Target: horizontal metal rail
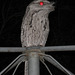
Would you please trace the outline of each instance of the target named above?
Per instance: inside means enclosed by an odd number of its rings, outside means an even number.
[[[70,45],[68,46],[55,46],[43,47],[24,47],[26,48],[18,47],[0,47],[0,52],[25,52],[26,50],[35,49],[41,49],[39,50],[49,52],[62,51],[75,51],[75,45]]]

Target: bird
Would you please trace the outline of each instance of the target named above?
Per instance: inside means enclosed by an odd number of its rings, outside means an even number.
[[[50,29],[49,28],[49,21],[48,17],[50,12],[54,11],[54,5],[53,7],[54,3],[55,2],[50,2],[47,0],[35,0],[33,1],[27,6],[25,14],[22,20],[21,29],[21,41],[22,47],[26,47],[41,46],[45,46],[49,33]]]

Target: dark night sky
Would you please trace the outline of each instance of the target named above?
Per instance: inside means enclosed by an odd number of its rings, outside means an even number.
[[[55,3],[55,11],[54,11],[49,14],[50,26],[50,31],[47,43],[46,42],[46,46],[57,46],[64,45],[62,46],[67,45],[75,45],[75,20],[74,22],[75,18],[75,5],[74,0],[48,0],[50,1],[54,1]],[[20,27],[21,29],[21,24],[23,16],[25,12],[27,5],[33,0],[0,0],[0,47],[21,47],[20,34],[21,30]],[[52,52],[47,54],[51,54],[54,57],[62,64],[67,68],[73,72],[74,74],[75,72],[75,52]],[[21,53],[0,53],[0,71],[6,67],[11,61]],[[50,68],[53,74],[56,75],[66,75],[63,73],[52,65],[47,62],[46,62]],[[19,68],[16,73],[16,75],[23,75],[23,68],[24,64],[22,64]],[[49,74],[45,68],[44,68],[42,64],[41,69],[41,75],[43,74],[44,75],[49,75]],[[5,75],[12,75],[12,73],[14,69],[12,70],[8,73]]]

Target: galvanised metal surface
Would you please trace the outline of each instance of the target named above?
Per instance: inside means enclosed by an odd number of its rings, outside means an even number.
[[[39,69],[40,71],[39,62],[39,56],[37,52],[30,52],[28,56],[28,75],[40,75]]]
[[[0,52],[25,52],[26,50],[35,49],[41,49],[39,50],[48,52],[51,51],[49,52],[54,51],[52,52],[59,51],[75,51],[75,45],[70,45],[68,46],[55,46],[43,47],[24,47],[26,48],[18,47],[0,47]]]

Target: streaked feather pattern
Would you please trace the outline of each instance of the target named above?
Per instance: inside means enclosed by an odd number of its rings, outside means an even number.
[[[30,3],[27,7],[26,12],[23,18],[21,29],[21,39],[22,47],[38,46],[45,46],[49,32],[49,23],[48,16],[50,12],[54,10],[54,6],[52,5],[55,3],[51,2],[50,2],[46,0],[34,0],[34,1]],[[38,3],[43,2],[44,4],[42,6]]]

